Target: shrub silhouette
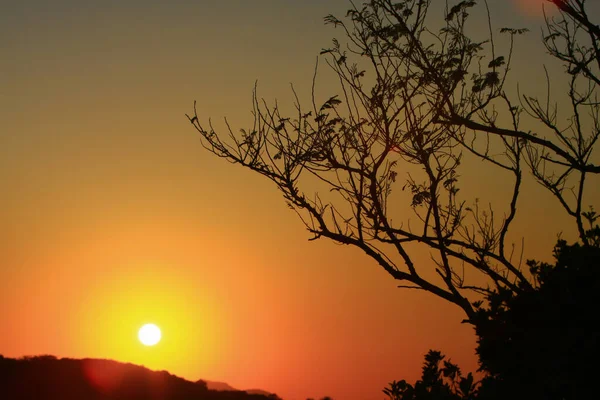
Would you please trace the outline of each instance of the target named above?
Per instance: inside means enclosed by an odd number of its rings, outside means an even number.
[[[444,355],[438,351],[430,350],[425,357],[425,362],[423,367],[421,380],[417,381],[414,386],[409,384],[405,380],[391,382],[389,386],[382,391],[392,400],[449,400],[474,399],[476,392],[476,386],[473,375],[470,373],[464,378],[458,366],[446,360]]]

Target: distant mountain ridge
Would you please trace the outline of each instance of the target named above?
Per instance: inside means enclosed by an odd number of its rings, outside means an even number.
[[[221,391],[237,391],[241,389],[234,388],[228,384],[223,382],[212,381],[200,380],[202,382],[206,382],[208,389],[212,390]],[[259,389],[245,389],[241,391],[251,394],[259,394],[263,395],[268,396],[272,395],[272,393]]]
[[[259,390],[240,391],[233,388],[225,383],[200,380],[195,383],[170,374],[166,371],[153,371],[142,366],[103,359],[59,359],[53,356],[37,356],[18,359],[6,358],[0,355],[0,398],[14,400],[171,400],[281,400],[278,396]]]

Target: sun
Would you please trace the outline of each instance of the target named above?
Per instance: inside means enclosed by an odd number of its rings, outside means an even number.
[[[151,324],[146,324],[141,327],[138,332],[138,337],[141,343],[146,346],[153,346],[157,344],[161,339],[161,330],[157,325],[149,323]]]

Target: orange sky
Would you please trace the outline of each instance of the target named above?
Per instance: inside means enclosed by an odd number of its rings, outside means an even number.
[[[347,0],[127,1],[34,0],[3,5],[0,19],[0,165],[0,318],[0,354],[12,357],[49,353],[63,357],[100,357],[142,364],[190,379],[222,380],[237,388],[263,388],[290,400],[322,396],[351,400],[382,397],[381,389],[393,379],[416,380],[427,349],[440,349],[467,371],[475,370],[474,335],[457,309],[427,294],[398,290],[394,281],[360,252],[324,241],[308,242],[308,234],[273,186],[259,176],[215,158],[201,149],[197,136],[184,115],[197,99],[200,113],[217,121],[227,115],[234,127],[247,127],[251,120],[251,89],[258,78],[261,95],[292,104],[288,83],[293,82],[307,102],[316,54],[338,33],[321,23],[327,13],[345,14]],[[515,231],[528,237],[527,257],[546,258],[566,218],[547,219],[557,208],[545,192],[528,185]],[[513,3],[491,1],[496,26],[529,26],[533,33],[519,42],[516,64],[525,90],[540,91],[539,72],[528,67],[544,57],[538,42],[540,21]],[[473,195],[490,202],[504,194],[501,177],[483,175],[476,167],[462,178]],[[136,340],[137,329],[148,321],[160,325],[164,338],[157,347],[145,348]],[[335,85],[322,79],[320,91],[335,94]],[[429,263],[428,253],[416,256],[419,262]],[[486,26],[480,20],[474,24],[477,33]],[[589,202],[600,199],[597,188]]]

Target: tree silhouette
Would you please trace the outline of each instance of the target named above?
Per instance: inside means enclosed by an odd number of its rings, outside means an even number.
[[[527,400],[570,400],[593,398],[597,395],[596,368],[592,365],[600,356],[600,315],[597,310],[600,299],[600,227],[595,226],[585,232],[590,244],[584,245],[577,243],[570,245],[561,239],[554,248],[555,264],[532,261],[527,261],[531,271],[539,285],[516,294],[504,289],[488,296],[488,306],[479,308],[473,320],[478,338],[477,353],[479,357],[480,369],[485,375],[480,382],[474,382],[472,374],[462,377],[459,367],[447,361],[440,366],[445,357],[439,352],[431,350],[426,356],[421,380],[410,386],[405,380],[392,382],[382,391],[392,400],[439,400],[443,399],[460,400],[499,400],[504,399]]]
[[[524,174],[530,172],[554,197],[572,219],[582,244],[589,243],[584,230],[583,201],[586,184],[600,172],[600,166],[593,163],[594,147],[600,135],[598,88],[600,81],[600,31],[585,10],[585,0],[548,0],[560,13],[547,19],[542,45],[566,69],[560,80],[568,87],[569,106],[563,119],[549,97],[545,100],[525,95],[514,97],[505,89],[512,78],[511,65],[515,39],[527,29],[502,28],[499,33],[506,47],[502,55],[488,16],[489,36],[475,39],[468,36],[471,9],[477,6],[475,1],[457,1],[447,8],[434,29],[432,6],[445,3],[428,0],[371,0],[358,7],[353,5],[343,20],[329,14],[324,21],[343,31],[344,42],[334,39],[332,46],[321,53],[340,81],[340,93],[317,105],[313,81],[312,107],[304,109],[296,96],[296,115],[285,115],[277,105],[270,106],[254,92],[254,126],[237,134],[228,126],[226,133],[217,133],[211,122],[204,126],[196,111],[187,117],[202,137],[202,145],[214,154],[252,170],[274,182],[314,239],[325,238],[361,249],[404,287],[425,290],[462,308],[469,321],[477,315],[473,295],[489,296],[497,292],[520,293],[533,289],[537,284],[523,269],[507,234],[515,218]],[[512,191],[507,204],[488,207],[458,194],[464,158],[482,159],[495,175],[503,173],[512,180]],[[303,189],[307,177],[317,177],[330,190],[311,194]],[[414,256],[422,245],[431,250],[433,263],[415,263]],[[413,219],[399,218],[393,211],[404,203],[414,211]],[[493,210],[506,209],[503,217]]]
[[[482,399],[576,399],[592,397],[597,388],[595,380],[595,368],[590,365],[600,357],[600,315],[597,309],[600,299],[600,227],[595,225],[585,233],[589,244],[585,245],[576,244],[570,245],[560,239],[554,250],[555,264],[528,261],[531,271],[539,286],[516,295],[505,291],[500,291],[489,296],[488,307],[479,309],[474,321],[478,338],[477,350],[481,369],[489,374],[482,382]]]

